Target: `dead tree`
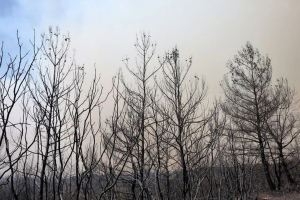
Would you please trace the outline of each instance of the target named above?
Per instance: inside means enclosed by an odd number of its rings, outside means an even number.
[[[276,180],[276,189],[280,190],[282,183],[282,171],[286,176],[289,184],[295,184],[296,182],[292,176],[289,169],[296,166],[288,166],[289,155],[293,154],[290,149],[291,146],[295,140],[299,135],[299,119],[297,115],[298,108],[296,102],[294,100],[295,91],[290,88],[287,81],[281,78],[282,79],[277,79],[277,83],[274,87],[274,93],[279,103],[279,105],[275,112],[268,119],[266,123],[268,147],[273,163],[275,174]]]
[[[16,188],[16,184],[15,182],[16,176],[21,170],[18,164],[23,157],[27,155],[29,149],[33,142],[28,136],[27,131],[28,124],[27,117],[27,112],[18,116],[16,112],[20,112],[17,107],[21,104],[25,97],[27,90],[26,86],[28,82],[28,78],[33,67],[33,66],[41,47],[36,46],[35,39],[31,42],[33,52],[23,52],[23,45],[17,32],[18,55],[14,56],[10,54],[8,59],[4,57],[3,42],[1,46],[0,63],[0,125],[1,129],[0,136],[0,148],[6,152],[1,157],[0,163],[1,173],[0,178],[1,184],[9,183],[13,198],[18,200],[19,196],[20,190]],[[25,140],[26,142],[26,146],[22,145]],[[3,182],[4,178],[7,180]]]
[[[234,125],[234,130],[243,133],[248,140],[254,142],[258,145],[259,152],[265,175],[270,189],[275,190],[275,185],[271,175],[268,158],[266,154],[266,134],[265,129],[268,116],[272,115],[276,110],[278,106],[278,102],[270,90],[272,73],[271,61],[268,57],[264,57],[248,42],[238,53],[233,60],[228,62],[227,66],[230,71],[225,75],[221,84],[225,96],[225,100],[222,104],[223,112],[229,117],[230,117]]]
[[[167,119],[168,127],[167,132],[172,135],[172,140],[170,143],[176,154],[175,162],[177,163],[181,172],[181,180],[182,184],[180,190],[182,199],[192,199],[192,189],[193,185],[191,179],[193,175],[193,170],[196,170],[201,162],[206,156],[210,148],[209,133],[206,126],[211,115],[203,103],[207,90],[204,80],[199,83],[200,78],[196,76],[186,84],[185,81],[192,63],[192,60],[187,61],[186,66],[181,65],[179,57],[179,52],[176,47],[172,52],[166,55],[164,62],[161,63],[164,64],[162,70],[163,76],[161,82],[157,82],[157,85],[163,97],[163,102],[160,107],[160,112],[163,118]]]
[[[153,44],[150,39],[150,35],[148,35],[144,32],[142,32],[141,37],[136,39],[135,47],[138,54],[138,58],[136,61],[136,68],[135,70],[129,67],[129,58],[123,59],[125,66],[131,75],[135,80],[136,87],[130,88],[123,78],[122,80],[125,89],[125,93],[122,97],[130,109],[128,118],[128,122],[130,122],[129,129],[132,135],[130,141],[135,142],[135,146],[133,149],[131,159],[132,168],[134,176],[133,175],[132,188],[133,198],[138,198],[142,200],[146,197],[147,199],[151,199],[151,196],[149,188],[149,177],[152,165],[147,152],[150,148],[151,136],[148,131],[149,117],[148,113],[150,108],[151,101],[150,97],[151,91],[150,83],[151,79],[154,75],[161,67],[161,64],[155,69],[150,69],[150,62],[153,56],[154,56],[156,44]],[[136,192],[136,187],[139,190]]]

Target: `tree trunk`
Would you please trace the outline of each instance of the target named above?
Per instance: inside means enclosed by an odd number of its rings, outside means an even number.
[[[259,138],[260,154],[264,170],[265,175],[269,186],[270,190],[273,191],[276,189],[275,185],[272,180],[270,173],[268,161],[266,159],[265,155],[263,142],[261,138]]]

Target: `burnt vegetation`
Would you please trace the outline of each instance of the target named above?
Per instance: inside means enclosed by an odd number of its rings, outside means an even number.
[[[69,35],[61,35],[59,30],[50,27],[48,32],[40,37],[37,44],[35,37],[29,42],[32,50],[24,52],[21,40],[17,34],[18,54],[14,56],[6,52],[2,42],[0,57],[0,193],[2,199],[138,199],[142,200],[155,199],[165,200],[184,199],[255,199],[261,191],[294,191],[298,189],[299,181],[299,105],[295,98],[295,91],[284,78],[279,77],[273,81],[271,59],[263,55],[248,42],[242,48],[227,64],[228,71],[220,83],[223,93],[221,99],[208,103],[206,97],[209,90],[204,79],[197,75],[191,74],[192,58],[182,61],[177,46],[160,57],[156,54],[156,44],[152,43],[151,36],[143,32],[137,36],[135,46],[137,54],[136,62],[130,62],[129,58],[123,59],[124,67],[113,77],[110,88],[104,90],[99,74],[102,71],[95,70],[92,77],[86,77],[86,67],[77,64],[70,48],[71,39]],[[108,101],[112,102],[111,113],[102,113],[102,109]],[[122,70],[126,70],[129,76],[125,77]]]

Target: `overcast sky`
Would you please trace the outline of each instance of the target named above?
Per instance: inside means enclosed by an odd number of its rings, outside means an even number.
[[[111,77],[116,74],[119,68],[124,68],[122,60],[126,55],[134,61],[136,53],[134,48],[135,36],[142,31],[149,32],[153,39],[157,44],[157,55],[161,55],[166,51],[171,50],[176,44],[179,49],[182,60],[193,57],[193,66],[190,76],[204,76],[209,86],[209,99],[220,96],[221,91],[219,84],[223,76],[227,71],[226,62],[233,57],[242,46],[248,41],[264,55],[268,54],[272,61],[273,71],[273,79],[280,77],[288,78],[290,85],[294,86],[296,90],[300,90],[300,1],[296,0],[253,0],[249,1],[231,0],[154,0],[150,1],[138,0],[62,0],[0,0],[0,41],[4,41],[4,52],[12,51],[16,46],[16,30],[19,30],[23,43],[29,44],[27,39],[32,38],[33,28],[39,34],[47,31],[49,26],[59,27],[62,33],[69,32],[71,36],[72,48],[76,49],[76,59],[78,63],[84,63],[86,67],[93,67],[94,63],[103,77],[102,82],[104,86],[110,86]],[[155,57],[151,64],[154,68],[158,63]],[[129,64],[134,67],[134,62]],[[299,91],[297,97],[300,98]]]

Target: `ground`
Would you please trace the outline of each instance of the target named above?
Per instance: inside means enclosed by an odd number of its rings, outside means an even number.
[[[299,192],[283,193],[274,192],[270,192],[268,193],[263,193],[259,195],[257,200],[300,200],[300,194]]]

